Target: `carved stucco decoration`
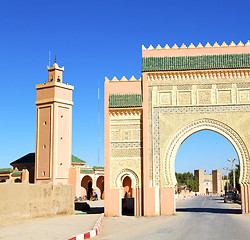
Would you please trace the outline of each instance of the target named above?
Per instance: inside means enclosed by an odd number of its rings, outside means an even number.
[[[139,179],[136,173],[133,171],[129,169],[125,169],[121,171],[116,175],[115,180],[115,185],[114,183],[115,188],[121,188],[123,187],[122,184],[125,177],[128,176],[130,177],[132,181],[132,186],[130,187],[134,188],[138,188],[139,186]]]
[[[175,158],[178,150],[183,141],[191,135],[196,132],[203,130],[209,130],[214,131],[220,134],[228,139],[235,148],[238,155],[241,168],[240,169],[240,178],[239,180],[240,184],[244,185],[248,184],[248,176],[249,156],[248,151],[243,141],[239,135],[231,128],[225,124],[221,122],[215,120],[209,119],[203,119],[191,123],[186,126],[179,131],[172,139],[169,144],[166,151],[164,164],[165,166],[165,174],[166,186],[171,187],[175,187],[176,183],[174,164]]]

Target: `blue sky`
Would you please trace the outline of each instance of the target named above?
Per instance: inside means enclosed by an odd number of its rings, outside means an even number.
[[[97,93],[98,79],[100,83],[100,96],[101,150],[100,164],[103,164],[103,104],[104,76],[111,78],[115,76],[120,79],[123,75],[129,78],[133,75],[138,79],[141,74],[141,45],[143,44],[147,47],[151,44],[156,47],[159,42],[163,47],[166,43],[171,46],[175,43],[179,46],[183,43],[196,45],[200,42],[204,45],[208,41],[213,44],[216,40],[220,45],[225,40],[228,44],[232,41],[245,43],[249,39],[250,17],[250,1],[216,1],[212,0],[208,1],[139,1],[135,0],[119,1],[87,1],[83,0],[75,1],[49,1],[45,0],[33,1],[14,1],[10,0],[0,2],[0,76],[1,88],[0,101],[1,107],[0,130],[0,167],[9,167],[10,162],[26,154],[35,150],[35,123],[36,115],[35,100],[36,96],[35,85],[42,83],[47,80],[48,53],[50,49],[52,58],[56,55],[59,66],[65,66],[64,81],[75,86],[73,113],[73,131],[72,148],[73,154],[88,162],[90,166],[97,165]],[[179,150],[176,163],[183,162],[180,151],[185,151],[184,156],[190,163],[188,167],[195,168],[199,165],[201,157],[194,157],[192,149],[184,147],[185,142]],[[223,147],[208,158],[223,161],[230,156],[233,157],[233,153],[229,154],[228,145],[222,143]],[[214,142],[214,134],[205,136],[207,141]],[[205,137],[201,134],[201,140],[197,140],[195,146],[199,147]],[[204,149],[205,155],[212,152],[211,149]],[[219,169],[224,164],[213,167]]]

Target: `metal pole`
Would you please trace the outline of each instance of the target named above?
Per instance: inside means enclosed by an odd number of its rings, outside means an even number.
[[[99,116],[99,78],[98,80],[98,166],[101,166],[99,165],[100,151],[100,131]]]
[[[233,158],[232,162],[233,160],[233,188],[236,188],[235,177],[235,159]]]
[[[222,175],[221,186],[222,194],[223,192],[224,188],[223,184],[224,174],[222,171]]]
[[[227,192],[228,190],[228,168],[226,168],[227,181]]]

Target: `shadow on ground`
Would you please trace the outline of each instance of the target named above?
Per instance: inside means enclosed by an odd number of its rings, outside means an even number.
[[[214,208],[178,208],[177,207],[176,212],[185,212],[202,213],[208,213],[225,214],[241,214],[241,209],[230,209]]]
[[[90,209],[86,211],[88,214],[97,214],[104,213],[104,207],[90,207]]]

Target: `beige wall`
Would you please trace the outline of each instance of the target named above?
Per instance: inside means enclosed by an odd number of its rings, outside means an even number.
[[[20,183],[16,183],[9,182],[5,183],[0,183],[0,224],[6,224],[32,218],[53,216],[61,214],[73,214],[74,210],[74,191],[72,185],[65,185],[59,184],[55,185],[51,184],[29,184],[28,182]]]

